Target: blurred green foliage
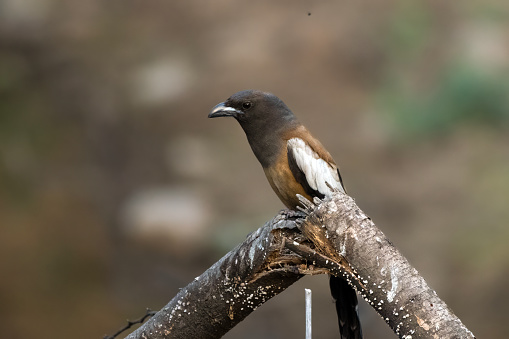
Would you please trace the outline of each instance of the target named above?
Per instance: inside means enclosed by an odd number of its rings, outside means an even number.
[[[445,36],[439,31],[446,31],[452,17],[459,15],[453,7],[435,7],[420,1],[411,2],[399,1],[395,5],[390,26],[385,37],[386,51],[390,57],[390,66],[387,77],[376,94],[379,107],[383,110],[394,135],[405,139],[434,137],[432,135],[447,133],[456,126],[468,124],[505,131],[509,126],[509,76],[507,69],[490,70],[486,65],[480,65],[467,61],[468,57],[462,53],[464,41],[455,41],[459,39],[452,30],[449,36]],[[494,11],[489,4],[476,9],[475,14],[479,21],[471,25],[474,32],[486,25],[491,26],[505,17],[507,13],[503,11]],[[446,40],[456,55],[452,58],[442,46]],[[480,38],[469,36],[467,40],[475,45]]]
[[[405,137],[423,137],[448,131],[456,126],[467,123],[506,131],[509,126],[509,82],[505,75],[492,75],[462,64],[458,64],[447,69],[445,71],[427,93],[416,93],[400,84],[389,86],[381,91],[380,99],[383,106],[399,135]]]
[[[381,90],[380,97],[381,104],[397,131],[396,134],[403,137],[424,137],[433,134],[446,132],[458,125],[468,123],[506,131],[509,126],[509,83],[506,76],[500,75],[491,75],[465,65],[459,64],[445,70],[427,93],[416,93],[408,88],[401,85],[388,86]]]

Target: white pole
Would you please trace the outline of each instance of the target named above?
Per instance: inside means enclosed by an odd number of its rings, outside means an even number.
[[[307,339],[311,339],[312,337],[312,326],[311,315],[312,307],[311,303],[312,299],[312,291],[309,289],[305,289],[305,300],[306,318],[305,322],[306,326],[306,334],[305,338]]]

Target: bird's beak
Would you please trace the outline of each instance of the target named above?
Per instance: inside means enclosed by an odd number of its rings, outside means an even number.
[[[234,116],[237,114],[241,114],[242,112],[234,108],[226,106],[224,102],[222,102],[215,106],[211,111],[208,116],[208,118],[212,118],[230,116]]]

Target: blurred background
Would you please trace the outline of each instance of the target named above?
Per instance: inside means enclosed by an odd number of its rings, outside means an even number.
[[[207,120],[209,109],[239,90],[255,88],[273,92],[283,100],[322,142],[340,165],[348,191],[478,338],[506,338],[509,309],[509,48],[509,3],[497,0],[437,1],[267,1],[123,1],[0,0],[0,338],[101,338],[123,326],[126,320],[140,317],[147,307],[157,311],[188,283],[283,208],[270,187],[239,126],[233,119]],[[314,338],[338,338],[337,325],[326,276],[307,277],[257,310],[225,338],[304,338],[304,287],[314,289]],[[376,313],[362,301],[361,310],[366,338],[396,338]]]

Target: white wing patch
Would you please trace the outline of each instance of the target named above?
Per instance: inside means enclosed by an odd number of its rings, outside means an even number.
[[[319,157],[317,153],[312,150],[301,138],[293,138],[287,141],[288,148],[292,153],[300,170],[304,173],[308,184],[313,189],[328,197],[333,192],[326,184],[326,182],[332,187],[344,192],[344,190],[341,184],[336,166],[327,162]]]

